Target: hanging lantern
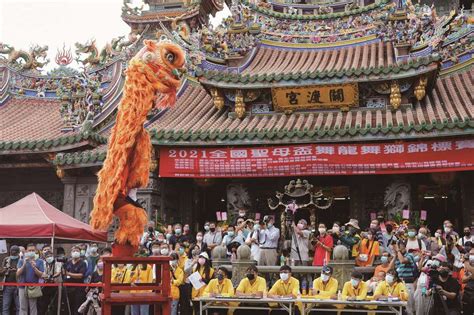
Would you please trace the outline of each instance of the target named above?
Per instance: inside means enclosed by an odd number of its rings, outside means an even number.
[[[211,94],[213,98],[213,102],[216,109],[221,110],[224,106],[224,98],[221,92],[221,91],[216,88],[214,88],[211,90]]]
[[[395,109],[397,109],[400,107],[401,103],[401,96],[400,89],[399,85],[397,81],[392,81],[391,85],[390,94],[390,102],[391,106]]]
[[[418,101],[420,101],[425,97],[426,93],[427,78],[423,76],[419,78],[419,82],[418,83],[415,87],[414,91],[414,95],[415,95]]]
[[[236,92],[235,99],[235,112],[238,118],[240,119],[244,117],[246,112],[246,111],[243,94],[241,90],[237,90]]]

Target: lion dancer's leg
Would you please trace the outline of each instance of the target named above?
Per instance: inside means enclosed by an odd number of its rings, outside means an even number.
[[[126,192],[120,194],[114,205],[115,215],[119,218],[120,222],[119,227],[115,234],[115,238],[119,244],[123,244],[130,243],[134,248],[138,247],[142,233],[147,222],[147,213],[136,201],[136,188],[145,187],[148,183],[150,161],[151,159],[151,144],[149,135],[143,128],[137,135],[135,147],[131,153],[129,163],[125,172],[128,173],[126,185]]]

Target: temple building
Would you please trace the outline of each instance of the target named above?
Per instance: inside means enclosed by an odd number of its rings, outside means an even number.
[[[92,209],[97,174],[106,156],[107,142],[122,94],[128,60],[141,48],[144,39],[170,40],[179,44],[187,53],[187,74],[178,93],[177,105],[167,110],[151,110],[146,124],[154,149],[149,186],[138,191],[139,201],[154,219],[164,222],[187,222],[202,225],[207,220],[231,221],[241,208],[254,217],[281,213],[290,203],[300,209],[299,216],[308,218],[312,222],[344,222],[356,217],[363,226],[378,215],[398,221],[406,219],[415,224],[427,221],[433,229],[449,218],[459,227],[474,223],[474,20],[472,12],[455,1],[436,1],[434,6],[417,1],[367,0],[309,1],[147,0],[141,8],[124,3],[122,18],[132,29],[127,37],[113,38],[102,50],[92,41],[76,44],[73,51],[66,48],[57,53],[55,70],[42,74],[47,47],[35,46],[27,52],[0,42],[0,116],[0,208],[34,191],[67,214],[86,222]],[[210,16],[222,10],[226,5],[232,13],[217,26],[210,24]],[[86,70],[80,72],[70,67],[75,54]]]

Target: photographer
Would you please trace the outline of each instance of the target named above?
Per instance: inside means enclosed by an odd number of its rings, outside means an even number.
[[[456,315],[460,314],[461,307],[459,297],[460,290],[460,286],[458,282],[449,275],[451,271],[447,263],[443,263],[439,269],[439,275],[438,279],[435,279],[436,285],[434,289],[434,315]]]
[[[18,246],[12,245],[10,248],[10,256],[5,257],[0,268],[0,282],[8,282],[13,283],[17,282],[16,279],[16,274],[19,257],[20,250]],[[3,295],[2,314],[10,314],[11,303],[15,304],[16,313],[17,315],[20,309],[18,294],[18,288],[15,286],[3,286]]]
[[[268,215],[264,217],[264,222],[265,226],[260,232],[260,238],[261,250],[259,262],[259,265],[268,266],[272,266],[276,265],[278,257],[277,250],[278,246],[278,242],[280,235],[280,230],[273,225],[275,221],[273,217]]]
[[[292,226],[293,230],[292,237],[290,258],[295,261],[295,265],[307,266],[309,262],[309,250],[308,246],[309,244],[309,240],[311,233],[307,227],[307,221],[301,218],[295,226],[294,222]]]
[[[151,248],[151,244],[156,240],[157,240],[159,232],[155,230],[155,222],[153,221],[149,221],[147,226],[147,230],[143,233],[140,244],[146,247],[149,251]]]
[[[25,257],[19,260],[18,264],[18,268],[16,273],[18,282],[21,283],[39,283],[39,279],[42,277],[44,270],[44,262],[40,259],[36,259],[36,246],[33,244],[28,244],[26,250]],[[28,314],[34,315],[38,314],[37,309],[37,299],[42,296],[41,287],[35,286],[31,286],[29,287],[19,287],[20,314]]]
[[[58,282],[58,278],[60,277],[62,265],[60,262],[56,262],[52,252],[43,253],[45,261],[45,270],[43,274],[42,278],[45,283],[54,283]],[[40,315],[47,314],[49,306],[51,305],[55,311],[56,306],[56,302],[54,301],[57,291],[57,287],[44,287],[42,291],[43,295],[38,301],[38,310]]]

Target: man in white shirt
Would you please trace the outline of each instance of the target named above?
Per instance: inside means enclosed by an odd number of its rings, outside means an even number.
[[[293,229],[291,247],[291,251],[290,258],[295,261],[295,265],[301,265],[305,266],[308,265],[309,259],[309,250],[308,246],[309,242],[309,238],[311,233],[307,228],[307,221],[304,219],[300,219],[297,225],[293,224]]]
[[[468,242],[474,243],[474,235],[472,235],[472,229],[469,227],[464,227],[463,232],[463,237],[461,237],[458,241],[458,245],[464,247],[465,243]]]
[[[274,266],[277,264],[278,254],[277,255],[278,242],[280,235],[280,230],[274,226],[274,220],[273,216],[265,216],[264,218],[265,228],[260,231],[260,247],[261,251],[258,265],[270,266]]]
[[[417,232],[415,227],[413,226],[409,226],[408,229],[408,234],[407,232],[408,237],[407,241],[406,248],[407,251],[414,250],[426,250],[426,246],[424,242],[421,239],[417,238]]]
[[[208,248],[212,251],[213,248],[222,243],[222,236],[221,232],[216,230],[216,223],[214,222],[210,222],[209,225],[209,231],[205,233],[204,237],[203,238],[203,242],[207,244]]]
[[[258,262],[260,258],[260,222],[256,221],[254,224],[252,220],[252,222],[248,224],[250,225],[252,230],[247,237],[246,242],[247,245],[250,246],[251,250],[251,259],[252,259]]]

